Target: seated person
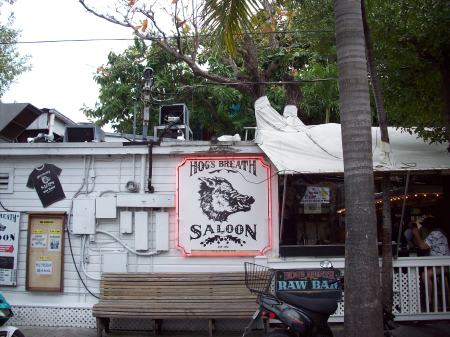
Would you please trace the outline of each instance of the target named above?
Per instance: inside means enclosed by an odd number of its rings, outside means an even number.
[[[414,242],[421,250],[429,250],[429,256],[446,256],[450,255],[447,237],[440,228],[436,218],[432,217],[426,217],[421,223],[424,229],[428,231],[428,235],[423,240],[417,227],[412,229],[412,233]],[[428,276],[427,285],[428,283],[428,294],[429,304],[431,307],[432,299],[435,297],[433,293],[433,268],[426,268]],[[447,274],[445,276],[445,287],[448,296],[449,294]],[[440,275],[440,268],[436,268],[436,274]],[[437,303],[435,303],[435,308],[437,308]]]
[[[429,256],[446,256],[450,255],[447,237],[445,235],[439,225],[436,218],[432,217],[427,217],[420,223],[424,228],[429,231],[429,233],[424,240],[422,238],[417,227],[417,226],[412,228],[413,242],[422,250],[429,250]]]

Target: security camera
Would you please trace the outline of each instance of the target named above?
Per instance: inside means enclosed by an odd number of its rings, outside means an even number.
[[[144,70],[143,76],[145,80],[148,80],[152,78],[153,76],[154,70],[150,67],[146,67]]]

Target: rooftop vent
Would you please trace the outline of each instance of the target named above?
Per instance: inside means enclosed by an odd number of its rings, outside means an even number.
[[[189,111],[187,107],[183,102],[179,104],[167,105],[160,106],[159,119],[159,126],[154,126],[154,135],[158,137],[158,132],[164,136],[164,137],[173,138],[180,140],[192,139],[192,132],[189,126]]]
[[[91,123],[83,123],[81,124],[68,126],[66,127],[64,141],[67,142],[103,142],[105,137],[104,133],[99,126]]]
[[[182,103],[183,104],[164,105],[160,107],[159,120],[159,125],[161,126],[170,124],[176,121],[178,121],[180,125],[184,125],[189,126],[189,111],[186,105]]]

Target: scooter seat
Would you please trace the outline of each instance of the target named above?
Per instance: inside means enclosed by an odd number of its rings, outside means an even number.
[[[276,297],[285,302],[289,304],[299,308],[303,308],[310,311],[322,314],[329,315],[333,314],[336,310],[338,305],[336,299],[322,298],[311,298],[303,297],[292,294],[288,292],[277,292]]]

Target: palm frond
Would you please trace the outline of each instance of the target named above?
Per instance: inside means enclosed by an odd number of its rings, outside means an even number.
[[[236,52],[235,40],[236,36],[240,35],[247,29],[251,28],[251,22],[252,12],[256,11],[259,7],[260,3],[258,0],[206,0],[204,9],[205,23],[205,27],[220,38],[222,43],[230,54],[234,55]]]

